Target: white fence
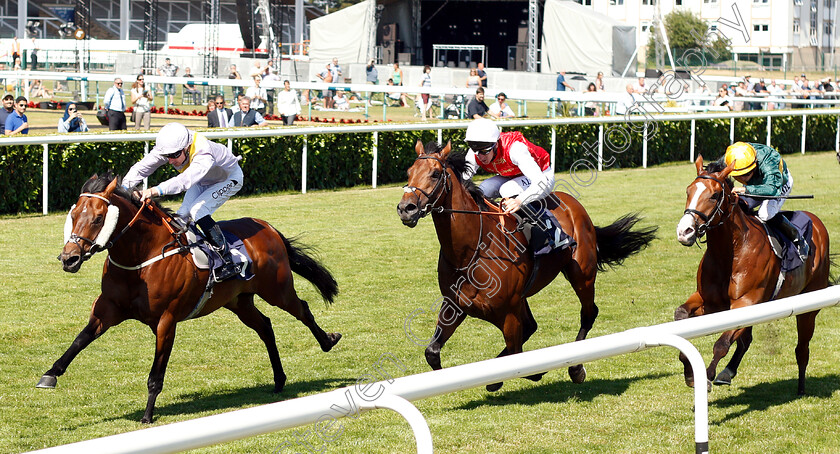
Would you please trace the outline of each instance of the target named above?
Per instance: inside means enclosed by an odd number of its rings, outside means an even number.
[[[642,167],[646,169],[648,160],[648,140],[647,123],[662,121],[691,121],[690,144],[686,160],[693,161],[695,157],[696,120],[730,119],[730,143],[735,141],[735,120],[740,118],[767,117],[766,143],[770,146],[773,117],[802,116],[801,153],[805,153],[807,134],[807,117],[813,115],[838,115],[834,150],[840,153],[840,109],[802,109],[790,111],[758,111],[698,114],[669,114],[645,116],[584,117],[535,120],[508,120],[497,123],[504,128],[512,128],[522,126],[551,126],[577,124],[598,124],[598,171],[603,170],[604,125],[628,122],[645,123],[642,147]],[[372,133],[373,149],[371,182],[373,187],[377,187],[378,157],[378,132],[437,130],[437,141],[442,142],[444,129],[465,129],[470,122],[464,121],[449,122],[385,125],[330,126],[261,128],[245,128],[233,130],[212,130],[201,133],[211,139],[226,139],[232,148],[233,139],[255,137],[270,137],[292,135],[304,135],[303,147],[301,151],[301,192],[307,193],[307,172],[308,136],[322,134]],[[0,138],[0,145],[43,145],[42,184],[42,213],[48,214],[49,144],[58,144],[93,142],[121,142],[144,141],[148,152],[150,142],[155,141],[156,133],[122,133],[87,135],[66,134],[62,135]],[[551,135],[550,152],[553,170],[555,165],[556,143],[556,134]]]
[[[656,346],[672,346],[686,354],[691,362],[695,377],[695,451],[699,454],[709,452],[708,423],[708,401],[704,363],[697,349],[687,340],[724,331],[763,323],[828,307],[840,305],[840,285],[821,290],[758,305],[700,317],[641,328],[513,355],[375,383],[347,387],[320,394],[122,434],[36,451],[45,454],[89,453],[156,454],[182,451],[325,421],[327,417],[357,416],[361,412],[379,408],[387,408],[398,412],[407,419],[415,435],[418,454],[433,453],[431,432],[422,415],[409,401],[413,401],[628,353],[636,352]],[[347,411],[336,411],[336,406]]]

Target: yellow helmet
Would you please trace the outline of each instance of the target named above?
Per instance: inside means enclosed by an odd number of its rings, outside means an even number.
[[[725,154],[725,161],[727,166],[731,166],[734,161],[734,170],[728,175],[735,176],[740,176],[748,173],[756,167],[756,151],[750,144],[743,142],[737,142],[727,147]]]

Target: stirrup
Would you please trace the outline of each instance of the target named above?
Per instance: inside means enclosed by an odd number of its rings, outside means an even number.
[[[223,265],[211,271],[214,279],[217,283],[231,278],[235,276],[240,274],[241,270],[240,266],[236,264],[231,261],[226,261]]]
[[[802,238],[797,238],[794,242],[794,244],[797,248],[797,253],[802,261],[803,263],[807,262],[810,252],[810,245]]]

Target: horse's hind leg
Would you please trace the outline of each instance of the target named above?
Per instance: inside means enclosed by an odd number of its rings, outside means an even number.
[[[707,376],[708,382],[707,386],[711,387],[712,380],[716,379],[716,370],[718,362],[727,355],[733,342],[738,342],[740,338],[749,327],[745,328],[741,328],[724,332],[715,343],[713,349],[713,357],[707,369]],[[740,357],[737,361],[740,362]]]
[[[795,351],[799,374],[798,381],[798,395],[805,395],[805,386],[806,370],[809,360],[809,344],[814,332],[815,325],[815,321],[818,311],[797,315],[797,325],[798,341]]]
[[[259,296],[265,300],[270,304],[278,307],[288,312],[308,327],[311,332],[318,342],[322,351],[327,352],[331,350],[333,346],[337,344],[342,336],[340,333],[327,333],[318,326],[313,315],[310,310],[307,302],[299,298],[289,279],[288,283],[283,290],[277,293],[259,292]]]
[[[283,370],[276,344],[276,339],[272,327],[270,319],[260,312],[253,304],[253,294],[243,294],[238,297],[238,304],[232,307],[228,307],[231,311],[235,313],[242,322],[256,332],[264,343],[267,350],[273,371],[275,387],[273,392],[278,393],[282,391],[287,378]]]
[[[743,332],[738,338],[735,352],[724,370],[717,374],[713,382],[714,385],[730,385],[732,380],[737,374],[737,370],[743,357],[749,348],[752,340],[752,327],[746,327]]]
[[[86,327],[82,329],[70,346],[66,351],[41,378],[35,387],[40,388],[55,388],[57,381],[57,377],[63,375],[69,365],[77,355],[93,341],[105,333],[107,329],[118,324],[123,320],[114,309],[110,302],[99,297],[94,303],[88,323]]]
[[[592,328],[599,312],[597,306],[594,301],[595,295],[595,272],[593,266],[593,271],[589,273],[585,273],[581,268],[574,266],[571,270],[563,272],[567,279],[571,284],[581,304],[580,319],[580,328],[575,341],[584,340]],[[568,368],[569,376],[574,383],[584,383],[586,376],[586,370],[582,363]],[[573,265],[578,262],[572,262]]]

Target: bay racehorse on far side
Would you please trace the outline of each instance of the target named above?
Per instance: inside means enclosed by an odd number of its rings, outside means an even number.
[[[149,326],[156,337],[155,354],[148,380],[148,399],[142,423],[152,422],[155,401],[163,387],[164,376],[174,341],[177,323],[191,317],[203,316],[223,307],[235,313],[242,322],[256,332],[265,345],[272,366],[275,392],[281,392],[286,381],[270,320],[254,306],[254,296],[258,295],[268,303],[290,313],[310,329],[324,352],[329,351],[341,338],[341,334],[324,332],[317,324],[306,302],[300,299],[295,291],[292,271],[312,282],[326,302],[332,302],[338,291],[336,280],[323,265],[305,253],[305,248],[286,238],[265,221],[249,218],[220,222],[222,229],[234,234],[243,241],[252,261],[253,279],[232,279],[215,284],[212,295],[196,314],[210,272],[196,267],[188,250],[183,233],[174,228],[170,211],[162,209],[153,200],[140,201],[117,183],[119,179],[107,174],[93,177],[84,184],[81,195],[68,215],[65,231],[65,244],[59,257],[65,271],[75,273],[94,253],[108,250],[101,280],[101,293],[93,303],[89,321],[67,350],[41,378],[38,387],[51,389],[79,352],[110,328],[128,319],[135,319]]]
[[[537,259],[525,248],[528,243],[512,215],[502,215],[497,207],[488,203],[478,187],[462,178],[465,166],[464,153],[452,153],[450,143],[443,147],[431,141],[424,148],[418,140],[415,150],[418,157],[408,171],[408,183],[397,209],[404,225],[414,227],[422,217],[431,214],[439,241],[438,283],[444,298],[438,317],[435,333],[425,352],[426,360],[433,369],[441,369],[440,350],[467,315],[490,322],[502,331],[506,345],[499,356],[523,352],[523,345],[538,328],[526,299],[550,284],[561,271],[571,285],[581,303],[580,327],[575,340],[585,339],[598,314],[595,298],[595,283],[597,272],[622,263],[624,259],[646,247],[655,237],[656,228],[632,229],[639,219],[636,215],[626,215],[607,227],[596,227],[583,207],[574,197],[558,191],[544,200],[565,231],[577,242],[576,248],[557,249]],[[582,364],[569,367],[569,375],[574,382],[582,383],[587,375]],[[489,391],[500,389],[502,383],[487,385]],[[543,374],[527,377],[537,381]]]
[[[813,213],[804,212],[813,222],[810,252],[804,264],[786,273],[779,288],[781,261],[775,254],[764,228],[758,218],[745,212],[732,192],[733,182],[728,176],[733,169],[734,163],[728,167],[720,161],[714,162],[704,169],[702,155],[695,162],[697,176],[688,186],[685,213],[677,228],[677,240],[684,245],[689,247],[705,235],[707,239],[707,247],[697,271],[696,290],[675,312],[676,320],[748,306],[825,288],[830,285],[829,235],[825,225]],[[739,365],[752,341],[752,326],[724,332],[714,345],[712,359],[707,369],[708,385],[728,385],[737,374]],[[798,340],[795,352],[799,372],[798,391],[800,395],[805,393],[805,374],[809,359],[809,344],[813,334],[818,311],[796,315]],[[727,355],[732,344],[736,344],[735,352],[724,370],[716,375],[717,363]],[[692,370],[687,358],[681,354],[686,384],[694,386]]]

